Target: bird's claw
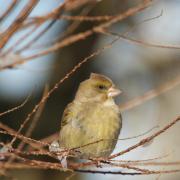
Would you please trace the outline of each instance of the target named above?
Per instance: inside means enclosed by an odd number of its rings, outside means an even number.
[[[60,153],[60,155],[57,155],[57,157],[60,162],[62,166],[63,170],[67,170],[68,169],[67,158],[69,154],[69,151],[63,148],[60,148],[60,146],[58,142],[59,141],[54,141],[50,144],[49,148],[49,151],[53,153],[58,154]]]
[[[62,166],[63,170],[67,170],[68,169],[67,156],[58,156],[58,158]]]

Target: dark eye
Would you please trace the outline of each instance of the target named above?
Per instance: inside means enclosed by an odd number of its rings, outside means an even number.
[[[101,91],[102,90],[106,89],[106,86],[102,85],[98,85],[98,87]]]

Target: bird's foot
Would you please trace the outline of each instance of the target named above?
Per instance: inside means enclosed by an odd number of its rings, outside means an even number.
[[[64,171],[68,170],[68,167],[67,156],[58,156],[58,158],[61,164]]]
[[[64,171],[71,170],[68,168],[68,164],[67,157],[71,156],[70,155],[70,150],[66,149],[61,149],[60,154],[59,156],[58,154],[58,159],[60,162]]]
[[[60,146],[58,142],[59,141],[53,141],[50,145],[49,147],[49,151],[56,154],[57,156],[57,158],[60,162],[64,171],[69,170],[68,167],[67,158],[69,154],[69,150],[62,148],[60,148]]]

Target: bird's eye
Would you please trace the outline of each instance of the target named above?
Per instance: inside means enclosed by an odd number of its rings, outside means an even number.
[[[98,87],[101,91],[102,90],[106,89],[106,86],[102,85],[98,85]]]

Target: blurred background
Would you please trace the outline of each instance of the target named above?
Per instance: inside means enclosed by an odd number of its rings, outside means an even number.
[[[141,95],[148,91],[157,87],[162,84],[174,79],[180,75],[180,50],[176,49],[158,48],[139,45],[129,41],[119,39],[113,46],[83,65],[75,74],[64,82],[50,97],[47,102],[42,114],[32,135],[33,138],[40,139],[59,131],[61,116],[66,105],[72,100],[80,82],[89,77],[90,72],[100,73],[110,77],[123,92],[117,100],[117,104],[121,104]],[[12,68],[4,69],[0,71],[0,113],[18,105],[31,93],[29,101],[23,108],[0,118],[0,122],[5,124],[14,129],[18,128],[28,114],[41,98],[46,84],[51,87],[79,62],[84,58],[114,39],[114,37],[98,33],[61,49],[55,53],[19,65]],[[160,0],[152,3],[150,7],[145,10],[118,23],[111,27],[109,31],[121,34],[131,29],[127,36],[147,42],[164,45],[180,45],[180,38],[179,34],[180,30],[180,0]],[[129,137],[141,134],[158,125],[161,127],[180,114],[180,85],[173,89],[141,105],[122,113],[123,121],[123,126],[120,137],[121,138]],[[179,139],[180,135],[179,129],[180,124],[178,124],[156,139],[150,145],[138,148],[120,158],[124,160],[135,160],[146,159],[160,156],[171,153],[164,161],[174,161],[180,159],[179,151],[180,143]],[[115,15],[125,11],[129,8],[143,1],[120,0],[102,0],[100,1],[94,1],[68,11],[67,15],[78,15],[83,12],[90,16]],[[48,179],[65,179],[72,174],[55,171],[25,170],[15,170],[10,174],[19,179],[35,180]],[[176,180],[180,179],[180,174],[176,174],[145,176],[98,175],[80,174],[76,173],[71,179],[83,179],[87,180],[96,179],[120,179],[124,180],[135,179],[153,179]],[[64,20],[60,20],[55,22],[51,28],[32,46],[36,47],[48,44],[49,41],[62,37],[64,32],[68,31],[68,27],[76,22]],[[29,17],[40,16],[50,12],[60,4],[64,0],[48,0],[44,1],[40,0],[38,4],[33,10]],[[0,22],[0,32],[7,28],[22,9],[26,5],[28,1],[19,1],[11,13],[5,20]],[[134,139],[119,141],[114,152],[118,152],[132,145],[143,137]],[[80,22],[75,30],[70,34],[86,31],[100,22]],[[22,35],[26,31],[21,31],[12,38],[5,47],[5,50],[12,46]],[[4,12],[12,1],[10,0],[0,0],[0,15]],[[14,49],[20,49],[37,34],[38,30],[16,48]],[[22,54],[27,56],[34,52],[39,51],[32,48]],[[0,141],[8,142],[10,138],[0,135]],[[145,22],[145,20],[159,16],[159,17]],[[41,27],[46,27],[48,22]]]

